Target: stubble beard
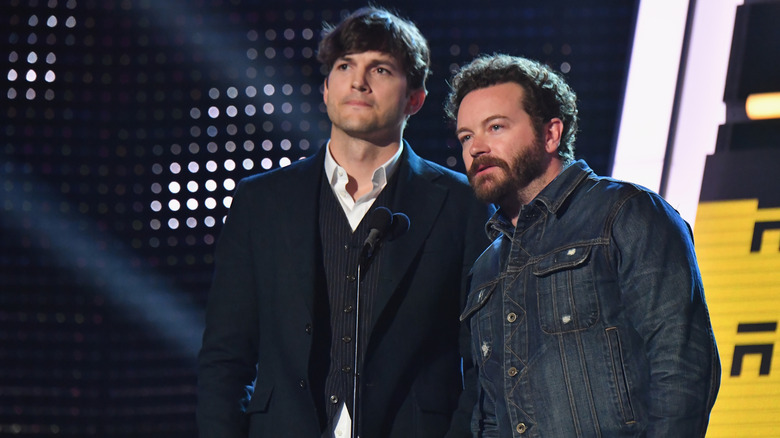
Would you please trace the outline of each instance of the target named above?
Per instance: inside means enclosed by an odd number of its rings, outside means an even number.
[[[545,171],[545,159],[544,144],[537,139],[528,147],[521,147],[512,159],[511,164],[506,161],[496,157],[484,155],[476,157],[467,171],[467,176],[477,198],[484,203],[492,203],[500,206],[512,201],[517,202],[518,193],[532,182],[543,175]],[[477,176],[475,170],[484,165],[495,166],[502,172],[493,171],[491,175]]]

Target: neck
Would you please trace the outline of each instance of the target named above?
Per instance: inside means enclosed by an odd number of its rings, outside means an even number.
[[[515,197],[507,202],[501,204],[514,226],[516,226],[522,207],[528,204],[536,198],[540,192],[552,182],[563,171],[563,165],[561,160],[557,158],[553,158],[547,167],[544,173],[527,185],[519,190]]]
[[[347,187],[347,191],[355,200],[367,193],[373,188],[372,178],[375,170],[385,163],[398,151],[400,140],[381,145],[351,137],[335,135],[331,137],[329,145],[330,152],[333,158],[347,173],[349,180]]]

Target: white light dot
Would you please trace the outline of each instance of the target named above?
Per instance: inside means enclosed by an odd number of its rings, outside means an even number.
[[[234,160],[230,159],[224,161],[224,168],[229,171],[231,171],[235,169],[236,165]]]
[[[188,169],[190,172],[191,173],[197,173],[199,170],[199,165],[198,163],[193,161],[188,164]]]
[[[195,228],[197,225],[197,220],[194,218],[191,217],[186,220],[186,223],[189,228]]]
[[[151,202],[150,207],[154,212],[158,212],[161,211],[162,207],[161,201],[155,200]]]
[[[210,98],[215,99],[216,99],[219,97],[220,93],[218,89],[216,88],[211,88],[208,93]]]
[[[284,157],[279,160],[280,167],[285,167],[291,164],[291,162],[290,158],[286,157]]]
[[[274,112],[274,108],[273,104],[269,103],[265,103],[263,106],[263,110],[265,114],[271,114]]]
[[[232,105],[231,105],[226,108],[226,114],[230,117],[235,117],[238,113],[238,111],[236,107]]]
[[[217,188],[217,182],[212,179],[208,180],[207,180],[205,184],[205,187],[207,191],[212,192],[216,190]]]
[[[177,182],[171,182],[168,187],[170,192],[175,194],[179,192],[181,188],[179,183]]]
[[[181,167],[179,163],[175,162],[169,166],[171,173],[176,174],[180,173],[181,169]]]
[[[26,93],[25,97],[29,100],[33,100],[35,98],[36,94],[35,90],[31,88],[27,90]]]
[[[257,92],[257,89],[253,86],[247,86],[245,90],[245,95],[246,93],[247,97],[252,97],[256,96]]]
[[[206,167],[207,171],[211,172],[215,172],[218,168],[218,166],[216,162],[212,160],[211,160],[206,163]]]
[[[252,159],[246,158],[248,159],[243,160],[243,168],[247,170],[249,170],[253,169],[254,165],[254,161]]]
[[[215,224],[215,219],[212,217],[210,216],[206,216],[208,217],[204,218],[204,224],[208,227],[213,227]]]
[[[179,226],[179,222],[178,220],[174,218],[170,218],[168,221],[168,225],[170,229],[177,229]]]
[[[45,75],[45,81],[50,83],[55,81],[55,75],[53,71],[49,70]]]
[[[193,211],[197,209],[198,205],[198,201],[196,199],[192,198],[191,198],[189,199],[188,199],[186,204],[188,209],[193,210]]]
[[[273,163],[271,159],[267,158],[263,158],[261,161],[261,167],[266,170],[270,169],[273,165]]]
[[[53,53],[48,53],[46,57],[46,63],[49,64],[54,64],[56,61],[56,55]]]
[[[7,78],[10,81],[15,81],[18,77],[18,75],[15,69],[10,69],[8,73]]]
[[[219,110],[217,107],[213,106],[212,106],[208,109],[208,113],[211,118],[217,118],[219,115]]]
[[[293,87],[289,84],[285,84],[284,86],[283,84],[282,90],[283,94],[288,96],[292,94],[293,90]]]
[[[187,189],[190,193],[194,193],[198,191],[198,187],[199,187],[198,183],[195,181],[189,181],[187,184]]]
[[[49,17],[47,21],[47,26],[52,28],[56,26],[57,24],[57,20],[56,16],[53,16],[53,15]]]
[[[247,104],[245,108],[245,114],[249,116],[254,116],[256,113],[256,109],[254,105],[250,104]]]
[[[236,185],[234,180],[230,178],[227,179],[223,181],[223,185],[226,190],[231,191],[235,189],[235,185]]]
[[[271,84],[266,84],[263,88],[263,92],[268,96],[272,96],[275,92],[275,87]]]
[[[293,108],[291,104],[286,102],[282,104],[282,112],[286,114],[287,114],[291,113]]]
[[[216,206],[216,201],[214,198],[210,197],[204,201],[204,205],[205,205],[207,209],[214,209]]]
[[[201,115],[201,113],[199,109],[197,108],[192,108],[190,111],[190,116],[194,119],[199,119]]]
[[[28,63],[33,64],[38,60],[37,54],[35,52],[31,52],[28,54],[27,61]]]
[[[230,196],[226,196],[228,197],[223,198],[223,205],[228,208],[230,208],[232,201],[233,198]]]
[[[71,16],[67,18],[65,23],[66,27],[71,28],[75,27],[76,23],[76,19],[72,16]]]
[[[157,219],[154,219],[150,221],[150,228],[152,228],[154,230],[159,230],[161,226],[161,222]]]
[[[30,71],[29,69],[26,75],[26,80],[29,82],[33,82],[36,80],[37,76],[37,75],[34,70],[31,69]]]
[[[181,207],[181,205],[179,201],[174,199],[172,200],[170,200],[168,204],[168,208],[172,211],[178,211]]]

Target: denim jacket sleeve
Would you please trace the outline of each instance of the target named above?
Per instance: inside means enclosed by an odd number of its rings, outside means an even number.
[[[720,365],[704,296],[703,288],[694,250],[690,228],[674,209],[659,196],[648,191],[639,191],[616,210],[611,228],[612,249],[610,253],[628,318],[643,339],[650,369],[650,381],[647,401],[649,420],[647,437],[691,437],[704,436],[709,414],[717,392],[720,376]]]

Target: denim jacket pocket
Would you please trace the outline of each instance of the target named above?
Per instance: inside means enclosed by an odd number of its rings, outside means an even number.
[[[541,329],[547,334],[556,334],[587,329],[595,324],[599,316],[598,298],[595,287],[593,268],[590,262],[593,245],[585,245],[560,249],[541,258],[534,264],[532,271],[537,282],[538,304]]]

